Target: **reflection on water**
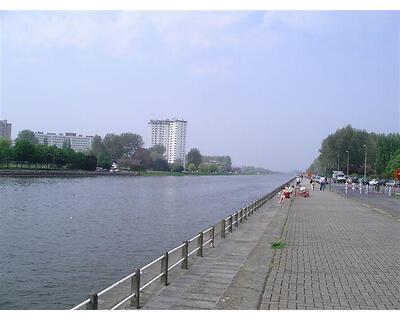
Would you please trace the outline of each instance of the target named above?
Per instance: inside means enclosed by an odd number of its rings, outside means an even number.
[[[0,178],[0,309],[57,309],[68,308],[86,298],[88,293],[105,287],[185,240],[289,179],[287,175],[265,176],[129,177],[47,178]]]

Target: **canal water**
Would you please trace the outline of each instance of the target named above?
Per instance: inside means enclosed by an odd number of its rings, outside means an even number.
[[[90,292],[97,292],[174,247],[250,202],[290,179],[290,175],[274,174],[254,176],[115,177],[65,178],[0,178],[0,309],[67,309],[86,299]]]

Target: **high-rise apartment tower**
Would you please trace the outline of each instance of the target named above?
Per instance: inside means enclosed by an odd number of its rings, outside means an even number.
[[[7,120],[0,120],[0,138],[8,140],[11,140],[11,131],[12,125],[11,123],[7,123]]]
[[[167,119],[165,120],[150,120],[149,124],[151,128],[151,146],[159,145],[163,145],[166,149],[164,156],[167,161],[172,164],[176,162],[180,162],[185,167],[186,155],[186,131],[187,121],[182,120],[178,119]]]

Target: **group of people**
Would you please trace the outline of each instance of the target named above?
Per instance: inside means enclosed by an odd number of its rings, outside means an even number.
[[[294,186],[292,185],[288,186],[284,187],[286,188],[282,188],[279,200],[279,203],[281,203],[283,202],[285,198],[290,198],[290,196],[293,192],[294,190]]]
[[[290,195],[294,192],[295,188],[295,187],[294,185],[287,186],[283,188],[282,188],[280,195],[279,202],[279,204],[283,202],[285,198],[290,198]],[[325,176],[321,176],[319,180],[320,187],[320,191],[324,191],[327,183],[327,179]],[[300,194],[302,194],[303,189],[307,190],[305,187],[301,188],[301,183],[303,176],[298,176],[296,179],[296,188],[300,188]],[[316,181],[312,178],[314,177],[310,177],[310,181],[309,182],[312,190],[316,189],[315,188],[315,183]],[[308,190],[307,193],[308,195]]]
[[[327,183],[327,179],[323,176],[321,176],[319,181],[320,185],[320,191],[324,191],[325,189],[325,187]],[[310,181],[311,189],[314,190],[315,182],[315,180],[311,177],[310,176]]]

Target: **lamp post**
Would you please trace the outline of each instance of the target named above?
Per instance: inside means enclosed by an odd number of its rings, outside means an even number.
[[[348,177],[349,173],[349,152],[350,151],[346,150],[347,156],[347,172],[346,174]]]
[[[365,153],[364,168],[364,180],[366,180],[366,172],[367,156],[367,145],[365,144],[363,145],[365,149]]]

